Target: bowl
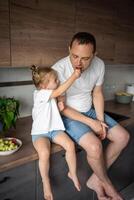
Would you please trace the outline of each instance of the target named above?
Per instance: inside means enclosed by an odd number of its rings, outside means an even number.
[[[125,92],[119,92],[115,94],[115,99],[118,103],[127,104],[131,103],[132,101],[133,95]]]
[[[3,156],[12,154],[19,150],[22,145],[22,141],[19,139],[11,137],[10,138],[8,137],[4,137],[6,138],[1,138],[0,141],[0,156]]]

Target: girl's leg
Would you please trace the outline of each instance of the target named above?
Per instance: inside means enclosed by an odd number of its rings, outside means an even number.
[[[37,139],[33,144],[38,154],[39,158],[39,168],[43,184],[43,186],[44,196],[45,200],[53,200],[53,197],[52,193],[51,188],[49,177],[49,165],[50,149],[50,142],[48,138],[42,138],[44,137]]]
[[[74,184],[78,191],[80,191],[81,188],[80,185],[76,172],[76,161],[75,146],[72,140],[68,137],[66,133],[62,132],[60,133],[54,137],[53,142],[54,140],[54,143],[58,144],[64,148],[66,152],[65,155],[66,160],[69,168],[69,172],[68,175],[72,180],[74,183]]]

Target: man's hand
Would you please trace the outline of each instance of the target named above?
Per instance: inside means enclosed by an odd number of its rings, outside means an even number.
[[[64,102],[60,101],[58,103],[58,107],[60,112],[64,110],[65,106]]]
[[[102,141],[103,140],[106,138],[107,130],[106,130],[108,127],[104,122],[100,121],[102,128],[101,132],[99,133],[99,137]]]
[[[93,126],[92,124],[91,127],[99,138],[102,140],[104,140],[106,137],[106,128],[108,128],[108,127],[104,122],[97,120],[93,120],[93,124],[92,122]]]
[[[57,98],[57,102],[58,100],[57,104],[60,112],[64,110],[65,108],[65,96],[60,96],[58,97]]]

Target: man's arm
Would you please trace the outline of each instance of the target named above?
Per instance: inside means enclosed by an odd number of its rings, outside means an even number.
[[[102,90],[102,86],[96,86],[93,91],[93,104],[96,112],[97,118],[97,119],[101,121],[104,121],[104,99]]]
[[[80,77],[81,73],[82,72],[78,69],[74,70],[74,71],[70,77],[62,84],[57,88],[53,90],[51,95],[50,98],[56,98],[66,91],[73,83],[76,79]]]
[[[73,120],[75,120],[83,123],[87,125],[92,128],[92,130],[100,135],[100,131],[102,131],[102,126],[100,121],[99,120],[95,120],[84,115],[72,108],[67,106],[65,106],[65,108],[62,112],[63,115]]]
[[[106,137],[106,128],[108,127],[104,122],[104,98],[102,90],[102,86],[96,86],[93,91],[93,103],[96,113],[97,118],[101,123],[103,132],[100,132],[100,138],[103,139]]]

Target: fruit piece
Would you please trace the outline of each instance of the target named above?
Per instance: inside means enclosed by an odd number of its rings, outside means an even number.
[[[18,144],[16,139],[10,139],[12,140],[6,139],[0,139],[0,151],[6,151],[13,150],[17,148],[18,148],[19,144]]]
[[[126,92],[124,92],[120,91],[122,92],[117,92],[116,95],[123,96],[130,96],[132,95]]]

